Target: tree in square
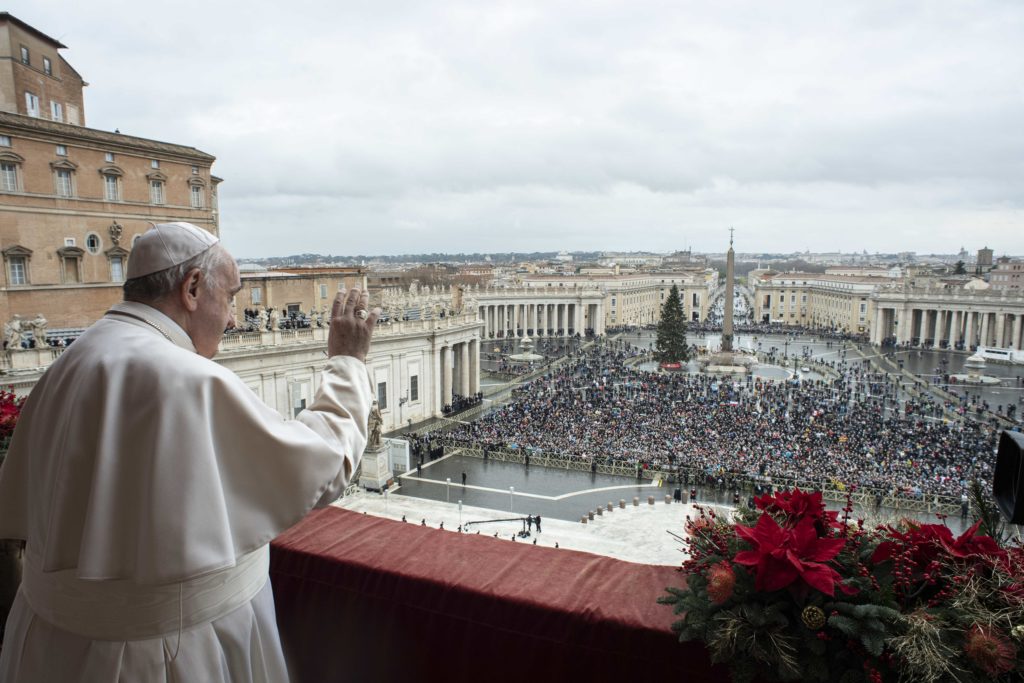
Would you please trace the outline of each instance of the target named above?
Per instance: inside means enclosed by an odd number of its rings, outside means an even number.
[[[673,285],[662,307],[661,316],[657,329],[656,350],[657,359],[663,363],[683,363],[689,360],[689,349],[686,339],[686,333],[687,325],[677,285]]]

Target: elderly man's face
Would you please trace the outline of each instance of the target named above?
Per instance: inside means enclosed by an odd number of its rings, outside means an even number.
[[[241,288],[239,272],[234,260],[229,260],[213,272],[214,277],[199,299],[199,306],[194,315],[194,323],[191,327],[190,336],[198,354],[210,359],[215,355],[224,332],[235,327],[233,299],[235,295]]]

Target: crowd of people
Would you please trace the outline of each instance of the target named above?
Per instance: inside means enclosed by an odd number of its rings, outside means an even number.
[[[600,462],[618,461],[637,466],[698,471],[710,477],[757,477],[872,487],[914,496],[935,495],[960,496],[971,478],[990,479],[994,464],[995,430],[981,422],[942,421],[945,405],[936,400],[909,397],[899,379],[873,372],[865,363],[836,362],[837,380],[774,382],[748,376],[738,381],[711,376],[642,371],[627,362],[644,352],[627,344],[605,342],[574,354],[570,362],[519,389],[511,402],[473,423],[459,426],[447,436],[465,445],[525,449],[529,452]]]
[[[465,396],[458,394],[453,394],[451,403],[444,406],[442,411],[444,415],[448,415],[458,413],[473,407],[481,405],[483,401],[483,395],[481,391],[469,396]]]
[[[252,332],[279,329],[283,330],[300,329],[306,329],[325,326],[323,312],[312,310],[307,314],[297,311],[285,311],[283,315],[281,311],[272,307],[251,309],[246,307],[243,311],[243,319],[236,329],[240,332]]]

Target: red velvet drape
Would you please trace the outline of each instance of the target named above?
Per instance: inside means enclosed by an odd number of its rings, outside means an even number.
[[[670,607],[655,603],[667,585],[681,585],[684,577],[673,568],[636,564],[563,549],[555,549],[473,534],[461,534],[373,517],[336,508],[317,511],[277,539],[272,546],[271,572],[282,639],[296,683],[331,681],[494,681],[724,681],[729,675],[720,667],[712,668],[701,644],[680,644],[669,628],[674,618]]]

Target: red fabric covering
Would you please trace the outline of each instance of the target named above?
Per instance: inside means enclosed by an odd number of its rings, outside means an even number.
[[[462,534],[382,519],[336,508],[319,510],[278,538],[272,545],[271,570],[282,640],[295,683],[338,681],[523,681],[725,681],[729,675],[720,667],[712,668],[701,644],[680,644],[669,628],[674,618],[671,607],[655,603],[667,585],[681,585],[683,577],[674,568],[641,565],[573,551],[540,547],[484,535]]]

